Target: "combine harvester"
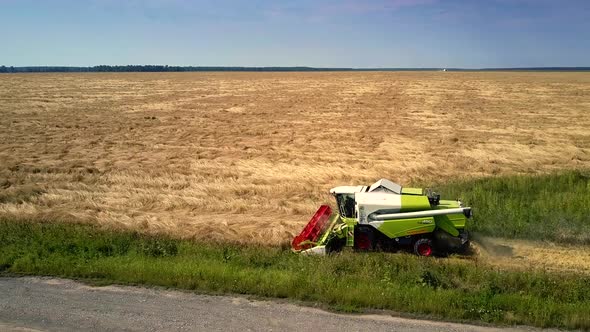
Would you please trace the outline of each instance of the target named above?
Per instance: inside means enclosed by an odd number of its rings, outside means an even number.
[[[338,211],[333,213],[329,205],[322,205],[299,235],[294,238],[292,246],[294,252],[324,254],[341,250],[348,247],[359,251],[382,250],[386,251],[409,250],[421,256],[443,255],[454,252],[464,252],[469,246],[468,234],[465,230],[466,221],[471,217],[471,207],[463,207],[460,200],[441,200],[438,194],[419,188],[403,188],[397,184],[385,179],[381,179],[369,187],[365,186],[342,186],[331,189],[330,192],[336,199]]]

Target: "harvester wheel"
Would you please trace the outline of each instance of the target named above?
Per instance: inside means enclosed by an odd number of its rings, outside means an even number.
[[[346,240],[344,237],[343,239],[336,237],[334,237],[328,241],[326,245],[326,252],[329,253],[341,251],[342,249],[346,244]]]
[[[432,256],[434,252],[432,242],[433,241],[427,238],[421,238],[416,241],[414,245],[414,252],[419,256]]]
[[[470,241],[466,241],[465,243],[461,245],[459,252],[460,254],[465,255],[475,255],[475,251],[474,249],[471,245]]]
[[[371,228],[367,227],[362,227],[356,226],[354,233],[354,249],[361,251],[368,251],[374,249],[374,235]]]

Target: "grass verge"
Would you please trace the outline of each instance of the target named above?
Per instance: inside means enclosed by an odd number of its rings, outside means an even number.
[[[457,181],[436,186],[444,197],[453,198],[460,197],[466,204],[474,208],[473,222],[470,226],[472,230],[485,235],[509,238],[518,238],[538,240],[548,240],[561,243],[590,244],[590,170],[573,170],[543,175],[521,175],[490,177]]]
[[[422,258],[404,254],[370,253],[346,253],[325,257],[295,255],[285,248],[276,248],[227,244],[202,243],[158,237],[151,237],[131,232],[115,232],[102,230],[94,226],[57,223],[35,223],[0,220],[0,271],[7,273],[45,275],[73,278],[95,279],[110,282],[155,285],[207,292],[226,292],[278,298],[287,298],[318,303],[342,310],[383,309],[412,313],[440,319],[475,321],[504,324],[521,324],[550,327],[590,329],[590,279],[582,275],[568,274],[555,274],[539,271],[501,271],[472,260],[455,258],[443,259]]]

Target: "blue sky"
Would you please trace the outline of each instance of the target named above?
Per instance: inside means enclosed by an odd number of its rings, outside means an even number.
[[[0,0],[0,64],[19,66],[32,65],[161,64],[178,65],[361,67],[461,67],[465,68],[543,66],[590,66],[590,0],[301,0],[197,1],[183,0]]]

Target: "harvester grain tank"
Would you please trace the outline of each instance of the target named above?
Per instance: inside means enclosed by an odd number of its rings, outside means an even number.
[[[466,223],[471,216],[471,207],[463,207],[460,200],[441,200],[438,194],[419,188],[405,188],[387,179],[382,179],[369,186],[342,186],[331,189],[330,193],[335,197],[337,210],[333,211],[329,205],[322,205],[302,231],[292,242],[292,247],[295,252],[323,254],[340,250],[347,247],[362,251],[376,250],[395,251],[401,249],[411,250],[418,255],[427,256],[465,251],[469,244],[468,234],[465,230]]]

